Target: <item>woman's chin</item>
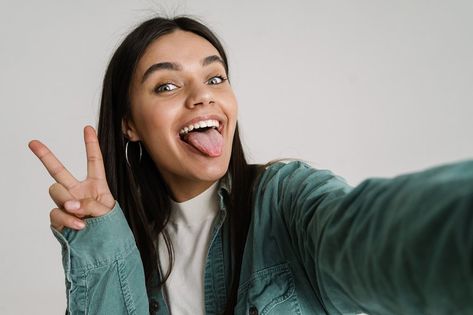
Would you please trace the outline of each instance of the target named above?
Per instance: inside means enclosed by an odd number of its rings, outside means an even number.
[[[228,164],[222,165],[209,164],[202,167],[196,170],[194,170],[194,176],[200,180],[208,182],[211,182],[216,181],[222,178],[226,173],[228,168]]]

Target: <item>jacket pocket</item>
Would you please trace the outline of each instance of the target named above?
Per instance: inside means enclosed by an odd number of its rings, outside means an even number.
[[[249,314],[253,315],[274,314],[301,314],[300,308],[296,294],[293,276],[287,263],[285,263],[263,269],[254,273],[249,279],[241,285],[238,291],[238,299],[234,314]]]

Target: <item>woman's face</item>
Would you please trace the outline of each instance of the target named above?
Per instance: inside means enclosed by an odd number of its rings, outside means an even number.
[[[237,101],[229,83],[222,60],[216,48],[205,39],[193,33],[178,30],[159,38],[149,46],[140,60],[133,76],[130,89],[131,107],[131,118],[123,120],[123,131],[131,141],[141,141],[152,158],[170,189],[176,201],[185,201],[199,194],[224,175],[228,169],[237,117]],[[210,128],[205,126],[202,122],[210,123]]]

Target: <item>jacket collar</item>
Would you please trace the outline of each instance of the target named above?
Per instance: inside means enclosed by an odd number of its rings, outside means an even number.
[[[219,182],[218,189],[217,188],[218,194],[219,209],[223,211],[225,216],[227,211],[226,206],[226,202],[227,204],[231,193],[231,183],[232,177],[229,171],[227,171],[227,173],[223,176]]]

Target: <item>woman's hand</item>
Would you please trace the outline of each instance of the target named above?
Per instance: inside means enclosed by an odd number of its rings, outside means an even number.
[[[33,152],[41,161],[56,182],[50,186],[49,192],[51,197],[56,204],[57,208],[52,209],[50,213],[51,225],[55,228],[60,231],[65,227],[78,230],[84,228],[85,224],[82,219],[86,217],[94,217],[101,216],[109,212],[115,206],[115,200],[111,193],[106,180],[105,170],[97,136],[93,127],[87,125],[84,129],[84,140],[86,148],[87,160],[87,177],[82,181],[78,181],[63,165],[46,146],[37,140],[33,140],[29,143],[29,147]]]

